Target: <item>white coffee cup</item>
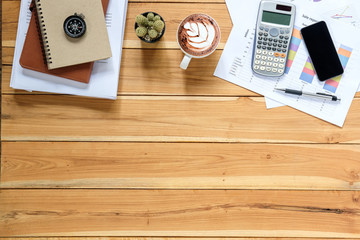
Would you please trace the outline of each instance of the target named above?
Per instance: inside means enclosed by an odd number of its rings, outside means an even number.
[[[221,37],[221,33],[220,28],[216,21],[210,16],[206,14],[199,13],[197,14],[192,14],[185,18],[180,24],[178,28],[177,35],[177,41],[180,48],[185,55],[180,65],[182,69],[186,70],[192,58],[204,58],[210,55],[215,51],[217,47],[220,42]]]

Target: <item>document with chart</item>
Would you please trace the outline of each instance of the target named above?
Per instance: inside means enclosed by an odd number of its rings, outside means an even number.
[[[360,82],[360,69],[358,65],[360,61],[359,46],[360,33],[353,31],[353,27],[338,21],[327,22],[342,64],[345,69],[345,73],[341,76],[322,82],[317,79],[306,49],[301,37],[300,30],[302,27],[307,26],[320,20],[315,14],[307,13],[299,13],[291,42],[291,49],[285,75],[279,78],[265,78],[254,75],[251,68],[253,49],[255,30],[255,25],[250,23],[239,26],[234,26],[229,38],[214,75],[221,78],[277,101],[339,126],[343,126],[347,114]],[[285,94],[274,90],[276,88],[282,88],[297,89],[309,92],[322,92],[335,95],[341,98],[340,102]]]

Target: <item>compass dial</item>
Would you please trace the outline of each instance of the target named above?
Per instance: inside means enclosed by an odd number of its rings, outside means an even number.
[[[70,16],[65,20],[64,25],[64,30],[67,35],[72,38],[78,38],[84,35],[86,30],[86,24],[84,20],[80,17],[76,15],[72,15],[74,16]]]

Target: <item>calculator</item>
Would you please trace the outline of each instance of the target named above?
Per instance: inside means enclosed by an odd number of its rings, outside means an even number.
[[[252,63],[252,70],[257,74],[268,77],[279,77],[283,75],[285,71],[288,56],[290,48],[290,43],[294,25],[296,8],[294,4],[268,0],[262,0],[259,7],[254,44]]]

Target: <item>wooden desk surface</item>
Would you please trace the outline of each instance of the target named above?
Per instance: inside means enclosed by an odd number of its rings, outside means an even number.
[[[354,101],[344,127],[341,129],[288,107],[266,110],[263,97],[212,76],[232,26],[224,0],[177,0],[130,1],[129,5],[117,101],[111,101],[42,93],[29,93],[9,88],[20,0],[3,0],[2,5],[2,142],[0,196],[0,237],[22,236],[26,239],[33,237],[38,240],[42,237],[65,237],[73,240],[112,237],[134,240],[154,237],[158,240],[171,239],[253,237],[264,238],[360,238],[360,94]],[[183,53],[177,48],[175,31],[182,18],[193,12],[206,12],[218,21],[222,30],[222,42],[215,54],[205,60],[194,60],[186,73],[178,67]],[[166,36],[157,44],[145,45],[134,35],[133,24],[135,15],[150,9],[162,15],[167,22]]]

